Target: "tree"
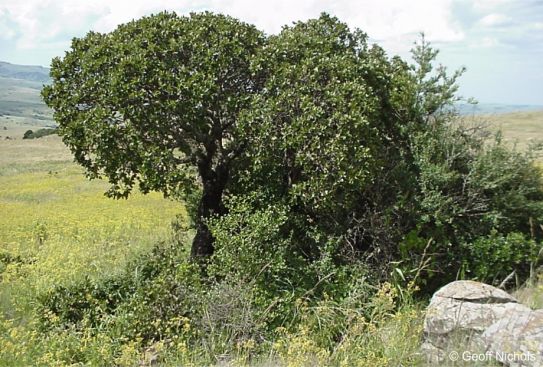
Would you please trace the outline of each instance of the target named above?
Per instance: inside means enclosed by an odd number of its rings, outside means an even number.
[[[432,253],[442,255],[437,267],[452,275],[462,257],[462,245],[496,230],[505,235],[514,231],[535,233],[543,215],[541,180],[530,163],[499,147],[490,150],[479,135],[459,127],[453,104],[458,101],[456,82],[463,70],[448,76],[444,67],[433,67],[437,53],[424,39],[413,49],[413,67],[397,57],[389,58],[380,47],[368,45],[366,35],[327,15],[286,27],[278,35],[266,37],[254,27],[225,16],[205,13],[182,17],[166,12],[124,24],[109,34],[90,33],[83,38],[73,40],[72,47],[63,59],[53,59],[51,74],[54,83],[44,88],[43,98],[54,110],[60,134],[90,178],[107,177],[112,185],[108,195],[119,198],[126,197],[136,185],[144,192],[161,191],[167,196],[199,197],[193,216],[197,230],[192,247],[192,257],[211,256],[222,239],[235,251],[255,245],[255,258],[263,254],[257,246],[263,245],[273,254],[280,242],[286,256],[310,261],[327,256],[336,259],[373,259],[376,270],[387,273],[382,264],[418,258],[419,244],[433,243]],[[271,220],[269,228],[261,225],[258,215]],[[230,219],[224,198],[234,203]],[[221,232],[213,234],[208,225],[214,221]],[[417,244],[413,251],[402,249],[406,242]],[[268,239],[253,239],[258,232]]]
[[[303,252],[317,257],[323,245],[314,243],[307,236],[316,225],[321,239],[355,233],[350,247],[358,251],[384,245],[382,235],[393,245],[396,239],[384,224],[379,227],[369,216],[385,213],[397,202],[399,197],[412,187],[407,180],[404,152],[408,150],[407,126],[418,116],[415,110],[416,96],[415,81],[407,64],[397,58],[390,60],[381,47],[368,45],[366,34],[358,30],[353,30],[333,16],[322,14],[319,18],[297,23],[291,27],[284,27],[281,33],[270,38],[254,63],[255,72],[264,74],[265,88],[255,96],[252,108],[240,124],[252,142],[247,151],[247,178],[235,187],[236,194],[243,195],[252,190],[262,190],[273,198],[267,200],[275,203],[286,200],[291,209],[287,226],[296,227],[293,241],[304,246]],[[398,218],[389,218],[390,223]]]
[[[122,25],[109,34],[90,32],[85,37],[73,39],[70,51],[62,58],[53,58],[51,70],[52,84],[44,87],[43,97],[47,105],[53,108],[55,119],[59,125],[59,134],[75,156],[75,160],[84,167],[89,178],[107,177],[111,185],[108,196],[125,199],[137,185],[142,192],[159,191],[166,196],[181,194],[186,197],[202,190],[195,217],[197,231],[192,246],[192,257],[208,256],[213,252],[213,238],[206,224],[207,218],[223,212],[222,197],[230,178],[232,165],[248,144],[235,133],[239,114],[248,106],[252,95],[259,90],[259,84],[250,71],[250,60],[264,42],[263,34],[254,27],[227,16],[204,13],[181,17],[173,13],[164,12]]]

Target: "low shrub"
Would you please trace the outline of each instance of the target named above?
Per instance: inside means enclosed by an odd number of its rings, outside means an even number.
[[[137,330],[149,316],[148,313],[153,314],[153,318],[162,316],[161,303],[168,304],[168,297],[175,297],[176,293],[173,288],[176,284],[175,279],[179,272],[182,256],[176,247],[159,244],[149,254],[145,254],[130,263],[123,272],[116,276],[95,280],[86,278],[72,285],[61,285],[37,296],[38,306],[38,314],[41,318],[43,328],[48,329],[52,327],[62,328],[75,327],[99,327],[105,320],[124,312],[129,312],[133,319],[134,326]],[[178,284],[189,284],[187,278]],[[178,299],[170,303],[179,303]],[[138,322],[138,318],[146,319]],[[185,266],[190,266],[184,261]]]
[[[508,285],[518,286],[531,276],[538,262],[539,257],[543,248],[542,244],[527,238],[521,233],[512,232],[505,236],[494,231],[489,236],[477,238],[475,241],[463,245],[462,247],[466,254],[464,258],[460,276],[464,278],[475,279],[488,284],[498,285],[510,275],[514,274],[516,282],[512,282]]]
[[[31,130],[27,130],[23,135],[23,139],[35,139],[50,135],[57,134],[59,129],[55,128],[42,128],[44,129],[39,129],[35,131]]]

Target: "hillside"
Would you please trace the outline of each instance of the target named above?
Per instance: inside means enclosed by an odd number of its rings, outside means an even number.
[[[18,79],[28,81],[38,82],[40,84],[49,82],[49,68],[38,66],[18,65],[0,61],[0,77],[5,78]]]
[[[49,69],[39,66],[27,66],[10,64],[5,62],[0,62],[0,125],[5,126],[7,129],[28,126],[49,126],[53,125],[52,114],[51,110],[45,105],[41,99],[40,92],[44,83],[49,83]]]

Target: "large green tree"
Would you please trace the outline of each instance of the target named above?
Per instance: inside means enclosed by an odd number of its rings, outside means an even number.
[[[309,227],[315,226],[327,233],[344,236],[351,231],[355,238],[349,241],[356,250],[365,250],[375,245],[383,247],[385,235],[390,242],[397,240],[384,223],[377,225],[375,218],[380,220],[387,215],[399,226],[411,219],[394,213],[384,213],[413,187],[407,165],[410,159],[401,155],[408,154],[408,132],[413,124],[423,124],[415,107],[417,96],[416,81],[407,64],[398,58],[390,59],[380,46],[368,44],[366,35],[359,30],[353,30],[333,16],[322,14],[319,18],[297,23],[291,27],[285,27],[280,34],[271,37],[253,64],[256,72],[265,74],[265,87],[255,98],[249,116],[245,116],[241,124],[253,143],[248,150],[248,176],[239,193],[265,188],[267,194],[272,193],[274,200],[285,199],[292,210],[288,225],[299,227],[294,229],[296,242],[304,245],[304,253],[318,253],[320,245],[313,245],[306,235]]]
[[[171,13],[162,13],[122,25],[109,34],[92,33],[75,40],[63,59],[53,59],[51,74],[54,82],[43,90],[44,99],[54,110],[60,134],[91,178],[106,177],[112,185],[108,195],[125,198],[137,185],[144,192],[155,191],[199,199],[192,214],[197,229],[192,248],[193,258],[212,255],[214,246],[245,231],[244,225],[229,221],[223,199],[237,197],[254,211],[280,207],[285,219],[270,238],[282,239],[268,242],[273,249],[279,242],[288,244],[288,255],[302,254],[305,259],[318,258],[332,241],[343,252],[376,260],[377,268],[408,253],[405,243],[435,243],[434,253],[443,260],[440,269],[456,269],[462,260],[461,246],[495,230],[505,234],[516,230],[534,235],[543,214],[540,178],[529,163],[501,148],[487,149],[482,138],[460,127],[450,107],[458,101],[456,80],[463,70],[448,76],[444,67],[434,67],[437,53],[423,40],[413,50],[414,65],[409,65],[398,57],[389,58],[380,47],[368,44],[366,35],[327,15],[286,27],[277,35],[266,37],[252,26],[226,16],[204,13],[181,17]],[[212,217],[221,217],[226,224],[214,237],[208,226]],[[230,247],[240,249],[249,242],[244,240]]]
[[[91,32],[82,38],[74,38],[70,49],[63,58],[54,58],[51,69],[52,84],[43,89],[44,100],[54,111],[60,134],[90,178],[106,177],[112,185],[107,195],[118,198],[127,197],[135,186],[144,192],[159,191],[168,196],[180,194],[187,196],[199,193],[200,197],[194,218],[197,230],[192,247],[192,255],[196,257],[210,255],[213,251],[213,239],[205,220],[223,211],[222,198],[229,181],[232,165],[246,146],[246,141],[236,135],[238,116],[248,105],[252,95],[259,90],[259,84],[250,71],[251,59],[264,42],[263,34],[254,27],[227,16],[204,13],[183,17],[164,12],[122,25],[108,34]]]

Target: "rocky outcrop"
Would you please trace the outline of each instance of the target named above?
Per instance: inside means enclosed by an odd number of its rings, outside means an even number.
[[[498,359],[510,359],[502,361],[503,364],[514,366],[543,366],[543,310],[521,312],[504,317],[499,320],[486,329],[482,336],[487,347],[487,351]]]
[[[493,358],[508,366],[542,366],[543,342],[543,311],[532,311],[526,306],[521,304],[513,297],[504,291],[488,285],[472,281],[457,281],[447,285],[434,294],[427,310],[424,326],[424,336],[423,351],[431,362],[444,362],[448,359],[468,359],[477,354],[479,358]]]

